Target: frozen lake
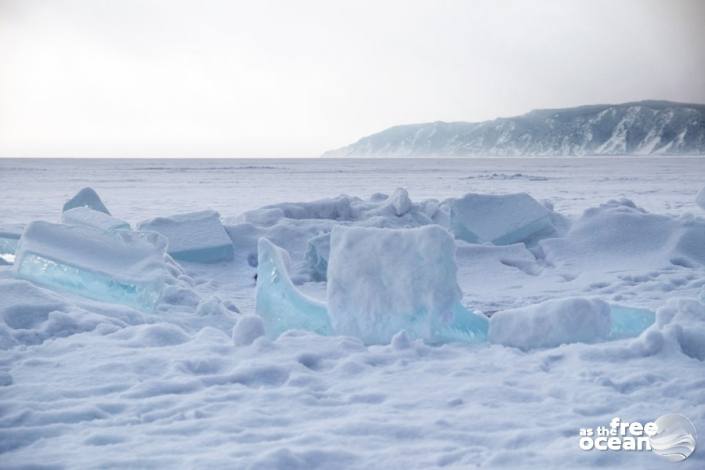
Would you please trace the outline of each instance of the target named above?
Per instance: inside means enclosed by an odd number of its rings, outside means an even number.
[[[694,202],[705,182],[704,158],[624,158],[420,159],[42,160],[0,159],[0,223],[59,221],[63,204],[82,187],[94,187],[113,215],[133,224],[152,217],[211,208],[221,212],[226,226],[210,215],[235,259],[212,264],[165,260],[163,250],[150,256],[157,265],[172,263],[155,311],[138,311],[125,305],[82,297],[70,282],[48,289],[39,285],[46,274],[40,264],[31,282],[17,279],[12,265],[0,265],[0,467],[84,468],[413,469],[444,468],[664,468],[671,464],[650,452],[586,452],[578,447],[580,429],[607,426],[614,417],[644,423],[670,413],[685,414],[703,436],[705,429],[705,303],[705,214]],[[443,264],[436,251],[406,269],[406,279],[420,292],[431,282],[415,274],[437,263],[447,267],[463,307],[490,316],[488,332],[504,332],[488,342],[433,345],[406,339],[369,345],[356,336],[327,336],[291,329],[274,340],[239,326],[258,319],[257,279],[297,278],[290,288],[324,300],[333,282],[311,277],[305,253],[312,239],[338,229],[337,225],[441,231],[451,249]],[[437,227],[453,228],[432,199],[458,198],[469,192],[494,194],[526,192],[543,203],[530,206],[548,213],[554,231],[513,244],[469,243]],[[70,247],[48,236],[49,254],[109,269],[135,250],[113,250],[115,233],[83,236]],[[640,336],[615,339],[589,329],[623,307],[660,318]],[[414,243],[391,256],[350,256],[339,271],[356,264],[361,275],[338,286],[338,293],[385,270],[395,282],[398,264],[423,243]],[[285,248],[291,257],[289,272],[257,271],[259,237]],[[292,211],[256,210],[264,205],[335,197],[342,193],[362,198],[285,206]],[[705,464],[702,436],[695,453],[677,468],[702,469]],[[391,194],[398,186],[408,189],[410,199],[369,197],[377,192]],[[510,207],[509,224],[524,215]],[[385,297],[392,283],[376,282]],[[574,316],[575,304],[593,308]],[[108,270],[105,285],[115,287]]]
[[[64,201],[85,185],[96,188],[115,215],[132,222],[171,212],[197,210],[209,207],[228,217],[269,204],[285,201],[305,201],[345,194],[366,197],[376,192],[390,193],[397,187],[407,188],[413,200],[456,197],[468,192],[501,193],[525,191],[538,199],[550,199],[558,211],[574,216],[595,203],[621,197],[633,199],[648,211],[673,214],[694,209],[693,195],[702,187],[705,177],[705,159],[677,157],[613,157],[607,158],[364,159],[195,159],[174,160],[154,159],[57,159],[0,159],[0,222],[24,222],[38,218],[52,220],[58,217],[58,207],[50,201]]]

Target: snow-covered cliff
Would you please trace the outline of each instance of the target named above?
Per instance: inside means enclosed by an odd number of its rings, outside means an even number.
[[[476,123],[460,122],[438,122],[397,126],[363,138],[353,144],[324,153],[325,157],[408,156],[497,156],[620,155],[649,155],[653,154],[674,155],[705,155],[705,104],[686,104],[663,101],[643,101],[613,105],[594,105],[571,108],[536,110],[520,116]]]

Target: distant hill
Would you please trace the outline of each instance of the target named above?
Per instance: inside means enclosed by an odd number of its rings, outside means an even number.
[[[560,156],[603,155],[705,155],[705,105],[679,103],[664,101],[642,101],[612,105],[592,105],[570,108],[536,110],[520,116],[475,123],[465,122],[437,122],[396,126],[363,138],[350,145],[326,152],[323,157],[362,157],[485,156]]]

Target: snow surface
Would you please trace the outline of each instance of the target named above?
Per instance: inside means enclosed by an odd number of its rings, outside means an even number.
[[[705,165],[698,159],[572,159],[427,161],[226,161],[42,161],[0,160],[0,223],[59,220],[62,202],[83,186],[95,186],[118,218],[131,222],[183,211],[219,210],[234,248],[233,262],[207,264],[163,262],[168,273],[162,298],[153,313],[58,292],[14,277],[12,266],[0,266],[0,467],[133,468],[264,468],[268,469],[389,468],[663,468],[673,465],[650,453],[579,451],[578,429],[606,425],[613,417],[644,422],[669,413],[684,413],[699,431],[697,451],[678,468],[704,468],[705,395],[705,323],[702,212],[694,202],[705,181]],[[637,337],[524,350],[491,343],[429,346],[400,331],[387,344],[367,346],[358,338],[290,330],[276,339],[260,335],[256,313],[257,242],[263,236],[289,252],[292,263],[283,266],[297,292],[324,305],[326,282],[312,281],[305,258],[309,240],[326,235],[336,226],[407,228],[448,222],[442,201],[471,192],[494,194],[526,192],[564,218],[566,226],[535,244],[483,245],[456,240],[457,281],[465,308],[487,314],[573,297],[598,299],[624,309],[655,312],[655,322]],[[271,218],[245,220],[247,212],[287,201],[311,201],[325,199],[336,201],[328,212],[312,209],[326,204],[286,203],[295,218],[275,209]],[[412,205],[406,213],[384,202],[396,199],[376,193],[406,187]]]
[[[696,202],[698,206],[704,210],[705,210],[705,187],[699,191],[699,192],[696,197]]]
[[[592,343],[607,340],[611,329],[610,306],[605,302],[598,299],[575,298],[549,300],[538,304],[497,312],[490,318],[489,340],[493,343],[516,347],[526,350],[537,348],[557,347],[563,344],[578,342]]]

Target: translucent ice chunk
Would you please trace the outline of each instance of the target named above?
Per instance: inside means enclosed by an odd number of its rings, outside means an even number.
[[[292,329],[301,329],[315,332],[324,335],[330,335],[332,331],[325,305],[308,297],[299,291],[293,284],[288,275],[286,264],[287,253],[263,237],[258,241],[258,259],[256,297],[256,311],[263,319],[267,336],[276,337],[284,331]]]
[[[19,224],[10,224],[6,225],[0,225],[0,264],[9,264],[13,262],[15,258],[16,247],[24,230],[24,226]]]
[[[452,320],[447,324],[435,324],[429,343],[443,344],[455,342],[472,343],[486,342],[489,325],[489,319],[484,315],[469,310],[464,307],[460,303],[456,303],[453,307],[452,312]]]
[[[527,194],[523,193],[500,195],[468,194],[451,202],[450,217],[450,226],[455,237],[473,243],[481,243],[490,242],[496,245],[505,245],[524,241],[539,233],[552,231],[553,227],[550,218],[550,212],[543,206]]]
[[[616,305],[610,305],[611,326],[611,330],[609,335],[609,339],[619,339],[638,336],[655,322],[655,312],[646,309],[634,308]]]
[[[222,224],[218,213],[211,210],[202,211],[152,219],[139,224],[139,229],[143,231],[153,231],[164,235],[168,240],[168,253],[178,260],[201,263],[211,263],[232,260],[234,256],[233,245],[231,240]]]
[[[84,225],[100,229],[106,231],[130,230],[130,225],[126,222],[111,216],[103,212],[97,211],[88,207],[78,207],[68,210],[62,213],[62,223],[72,225]]]
[[[336,226],[331,234],[327,292],[330,315],[336,333],[359,337],[368,344],[387,344],[398,331],[405,330],[409,336],[432,342],[442,342],[464,340],[481,340],[487,333],[487,319],[466,310],[460,306],[461,293],[456,281],[455,244],[450,234],[439,226],[433,225],[414,229],[384,229]]]
[[[73,208],[80,207],[87,207],[100,212],[110,215],[110,213],[100,198],[96,191],[89,187],[82,189],[72,198],[65,203],[63,207],[63,213]]]
[[[111,234],[92,227],[55,224],[38,221],[28,225],[17,248],[15,270],[16,276],[56,290],[62,290],[93,299],[126,305],[146,311],[152,310],[159,299],[168,272],[164,260],[165,240],[159,234],[122,231]]]
[[[313,281],[325,281],[327,278],[327,270],[330,247],[330,234],[326,233],[315,237],[308,241],[307,248],[305,255],[305,261]]]

